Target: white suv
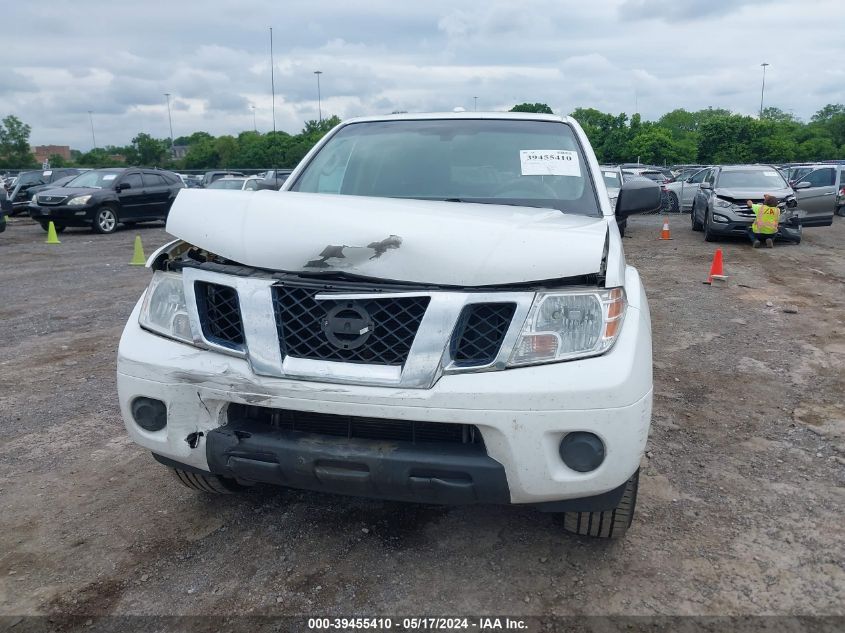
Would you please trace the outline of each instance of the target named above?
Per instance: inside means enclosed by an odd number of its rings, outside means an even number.
[[[118,392],[128,434],[192,489],[229,493],[259,482],[312,490],[429,503],[530,503],[545,511],[565,513],[564,528],[604,538],[623,535],[633,517],[640,462],[650,426],[652,399],[651,330],[646,296],[637,271],[626,264],[614,214],[590,143],[575,120],[548,115],[474,112],[360,118],[338,125],[305,157],[279,192],[182,191],[168,217],[167,231],[179,238],[151,255],[152,280],[125,327],[118,354]],[[620,215],[653,210],[659,205],[659,187],[647,180],[623,185],[615,211]]]

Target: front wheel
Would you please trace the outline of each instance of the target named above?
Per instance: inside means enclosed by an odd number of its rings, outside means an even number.
[[[622,497],[616,507],[612,510],[592,512],[567,512],[564,516],[564,530],[576,534],[601,538],[622,538],[632,523],[637,499],[639,470],[626,482]]]
[[[201,492],[212,494],[232,494],[246,490],[248,487],[242,485],[231,479],[212,474],[202,474],[179,469],[171,468],[171,471],[181,484],[190,489]]]
[[[677,195],[673,192],[670,191],[668,194],[669,204],[669,211],[672,213],[680,213],[681,209]]]
[[[704,240],[707,242],[715,242],[717,238],[716,234],[712,231],[709,211],[705,211],[705,215],[703,224],[704,236]]]
[[[95,214],[94,221],[92,227],[95,232],[102,234],[109,234],[115,232],[118,222],[117,212],[112,208],[107,206],[103,206]]]
[[[700,232],[703,228],[702,224],[698,221],[696,213],[695,205],[693,204],[690,214],[691,216],[691,227],[693,231],[698,231]]]
[[[57,233],[61,233],[65,231],[66,226],[62,224],[58,224],[54,223],[54,227]],[[40,222],[40,226],[45,232],[49,230],[49,222]]]

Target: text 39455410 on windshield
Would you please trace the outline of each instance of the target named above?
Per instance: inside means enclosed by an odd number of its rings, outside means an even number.
[[[566,529],[599,537],[621,537],[633,519],[640,461],[650,425],[652,395],[650,318],[645,292],[636,269],[626,266],[615,218],[659,207],[659,187],[649,180],[625,183],[612,210],[594,154],[580,126],[568,117],[518,113],[481,117],[466,113],[360,118],[335,127],[303,160],[283,185],[283,193],[187,190],[178,196],[166,230],[179,239],[152,255],[153,278],[125,328],[118,353],[118,392],[127,432],[188,486],[205,492],[232,492],[260,482],[314,490],[429,503],[514,503],[565,514]]]

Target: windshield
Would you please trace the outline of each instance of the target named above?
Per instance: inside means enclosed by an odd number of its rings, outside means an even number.
[[[409,120],[355,123],[341,128],[308,164],[290,190],[303,192],[473,202],[554,208],[568,213],[599,215],[598,204],[585,160],[571,128],[564,123],[548,121],[447,119],[443,120]]]
[[[243,179],[219,179],[210,184],[207,188],[210,189],[221,189],[238,190],[242,189],[244,181]]]
[[[782,189],[788,187],[780,173],[773,168],[765,168],[767,169],[750,170],[722,171],[719,177],[717,187],[721,188],[748,189],[757,189],[761,190],[774,189]]]
[[[88,171],[78,176],[69,182],[66,186],[80,188],[113,188],[114,182],[121,172],[111,171]]]
[[[606,188],[611,189],[617,189],[621,188],[620,178],[618,172],[602,168],[602,172],[603,178]]]

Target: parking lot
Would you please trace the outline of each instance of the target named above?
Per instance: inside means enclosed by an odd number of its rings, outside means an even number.
[[[520,507],[439,507],[383,502],[266,488],[242,496],[208,497],[189,492],[125,435],[115,393],[115,355],[122,326],[150,277],[148,269],[128,266],[136,233],[141,235],[147,253],[170,239],[159,223],[103,236],[68,228],[58,245],[44,245],[45,232],[28,218],[14,218],[0,238],[0,321],[2,328],[0,415],[0,614],[74,616],[110,614],[518,614],[737,615],[754,614],[841,614],[845,598],[845,546],[841,540],[845,493],[845,219],[836,217],[832,227],[806,230],[803,243],[753,251],[744,240],[711,245],[689,229],[689,215],[671,216],[672,241],[658,241],[662,217],[631,217],[624,244],[629,262],[639,268],[649,294],[654,331],[655,389],[654,416],[634,526],[623,541],[601,542],[564,534],[558,518]],[[726,287],[704,285],[715,246],[724,249]]]

